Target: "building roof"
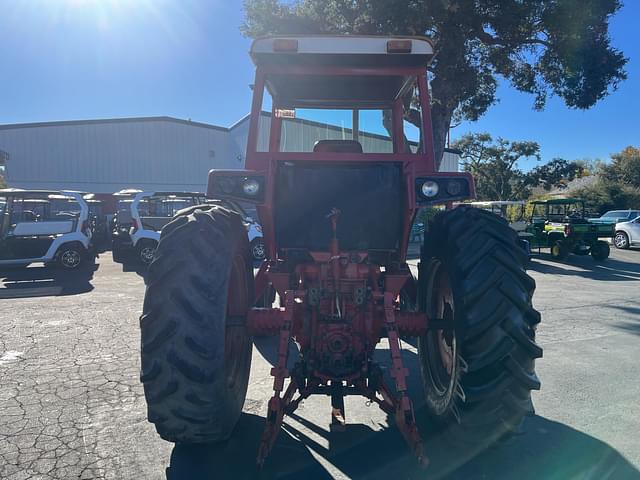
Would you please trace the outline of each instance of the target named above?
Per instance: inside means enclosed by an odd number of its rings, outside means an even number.
[[[147,122],[169,122],[228,132],[230,128],[223,127],[215,125],[187,120],[166,116],[156,116],[154,117],[136,117],[116,118],[102,119],[82,120],[60,121],[42,122],[26,123],[8,124],[0,125],[0,130],[7,130],[24,128],[47,127],[84,125],[107,124],[132,123]]]
[[[152,122],[169,122],[198,127],[211,129],[225,132],[229,132],[241,125],[250,118],[250,114],[247,114],[229,127],[226,127],[167,116],[143,117],[133,117],[83,120],[57,121],[8,124],[0,125],[0,130],[7,130],[27,128],[67,126],[82,125],[112,124],[127,123]],[[337,125],[329,124],[316,121],[299,118],[287,118],[286,121],[291,122],[314,126],[318,126],[348,132],[352,131],[348,128],[343,128]],[[370,132],[360,131],[360,135],[385,140],[390,140],[386,136]],[[271,117],[271,113],[263,110],[261,114],[267,117]],[[0,150],[0,159],[2,159],[2,153]],[[409,142],[417,144],[416,142]]]

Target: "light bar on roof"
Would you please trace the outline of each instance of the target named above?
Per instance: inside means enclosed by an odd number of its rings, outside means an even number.
[[[273,40],[273,52],[298,52],[298,40],[289,38],[278,38]]]
[[[412,49],[412,44],[411,40],[389,40],[387,43],[387,53],[411,53]]]

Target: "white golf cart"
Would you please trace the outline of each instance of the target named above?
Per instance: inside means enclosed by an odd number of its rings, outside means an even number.
[[[132,227],[131,208],[135,195],[142,192],[142,190],[136,189],[125,189],[114,193],[113,195],[116,200],[116,212],[109,221],[109,226],[111,242],[111,247],[114,261],[120,263],[125,262],[127,254],[132,251],[130,232]]]
[[[33,263],[41,263],[58,266],[66,270],[75,270],[94,262],[95,256],[91,242],[91,227],[89,223],[89,209],[82,192],[38,190],[4,189],[0,191],[0,267],[23,267]]]
[[[160,233],[163,227],[170,222],[178,211],[192,206],[204,204],[206,200],[204,194],[195,192],[160,192],[147,191],[135,193],[130,204],[130,217],[129,242],[119,242],[116,252],[116,243],[114,243],[114,258],[123,258],[128,253],[134,253],[137,261],[145,265],[151,264],[160,237]]]

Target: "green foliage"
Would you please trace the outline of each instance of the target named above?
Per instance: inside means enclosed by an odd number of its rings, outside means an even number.
[[[533,94],[535,108],[542,109],[549,95],[557,95],[571,108],[588,109],[626,78],[625,67],[627,61],[622,53],[612,46],[608,31],[610,17],[621,8],[621,0],[412,0],[245,0],[246,17],[242,30],[246,36],[255,37],[270,34],[297,33],[426,35],[434,41],[437,54],[429,67],[432,95],[432,114],[436,159],[441,158],[451,120],[478,120],[496,100],[498,77],[506,78],[515,89]],[[416,112],[409,97],[405,103],[407,120],[415,122]]]
[[[529,194],[527,176],[517,167],[517,163],[520,159],[534,157],[539,160],[539,146],[536,142],[528,141],[521,141],[511,142],[499,137],[494,141],[491,135],[487,133],[466,134],[453,143],[452,147],[462,151],[461,157],[463,168],[475,176],[478,200],[516,200],[526,198]]]
[[[574,195],[584,198],[588,209],[596,213],[601,214],[609,210],[618,209],[640,208],[640,149],[631,146],[612,156],[612,163],[600,166],[599,180],[593,185],[575,191]]]
[[[640,208],[640,189],[624,184],[612,183],[603,179],[601,179],[593,185],[576,190],[571,194],[584,199],[587,210],[593,213],[601,215],[607,211],[612,210],[636,208]]]
[[[612,163],[604,166],[602,170],[602,177],[608,182],[624,184],[636,188],[640,188],[640,149],[630,146],[625,148],[622,152],[612,155]]]
[[[532,186],[541,186],[547,191],[564,185],[578,177],[584,176],[585,168],[582,164],[576,161],[570,162],[560,158],[555,158],[548,163],[536,167],[527,173],[528,184]]]

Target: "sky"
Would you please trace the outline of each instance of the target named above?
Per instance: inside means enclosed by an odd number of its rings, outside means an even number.
[[[243,17],[242,0],[0,0],[0,124],[69,120],[163,115],[226,126],[230,126],[249,112],[254,69],[248,54],[251,41],[240,34]],[[611,21],[612,42],[630,59],[627,69],[629,80],[589,111],[570,110],[557,98],[551,98],[544,112],[533,111],[533,97],[517,92],[503,81],[499,88],[500,101],[478,122],[462,124],[452,131],[452,139],[469,132],[485,132],[511,140],[534,140],[540,143],[543,162],[559,156],[568,159],[605,158],[629,145],[640,145],[640,44],[636,34],[640,3],[636,0],[626,0],[623,9]],[[524,169],[535,166],[535,160],[521,162]],[[366,130],[368,121],[360,123]]]

